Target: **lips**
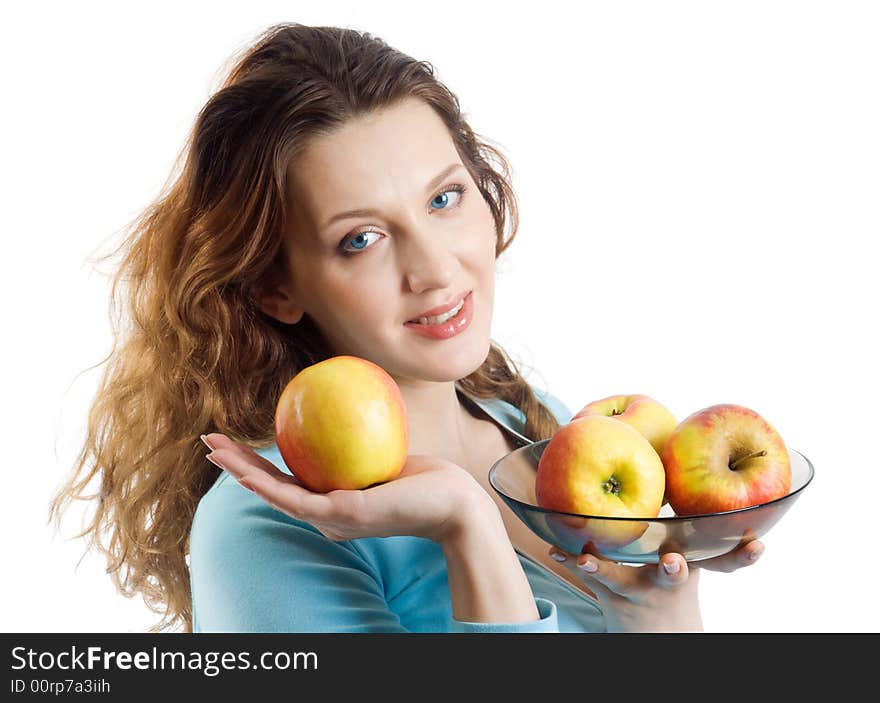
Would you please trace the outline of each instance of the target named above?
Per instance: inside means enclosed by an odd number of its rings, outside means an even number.
[[[470,291],[466,290],[459,293],[449,302],[422,312],[407,321],[410,322],[417,322],[419,318],[426,317],[432,317],[444,314],[459,304]]]

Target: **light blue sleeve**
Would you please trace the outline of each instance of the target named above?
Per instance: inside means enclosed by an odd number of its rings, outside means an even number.
[[[452,632],[457,633],[559,633],[556,605],[551,601],[543,598],[536,597],[535,600],[540,620],[523,623],[512,623],[508,624],[494,623],[470,622],[460,621],[453,619],[452,624]]]
[[[384,591],[382,573],[350,542],[331,541],[310,524],[288,517],[245,489],[224,473],[199,503],[190,534],[190,574],[193,614],[193,632],[222,632],[381,633],[423,631],[417,622],[408,630],[389,606]],[[449,632],[559,632],[555,605],[543,599],[536,599],[540,620],[520,623],[474,623],[457,621],[450,615],[440,627]],[[427,587],[419,597],[426,599],[449,598],[448,587],[441,591]],[[427,631],[436,631],[437,623],[428,623]],[[409,564],[415,573],[421,565]],[[381,541],[390,550],[392,542]]]
[[[190,570],[195,632],[405,632],[397,616],[389,609],[378,577],[371,565],[344,543],[328,539],[309,524],[294,519],[276,510],[224,474],[200,503],[193,522],[190,540]]]

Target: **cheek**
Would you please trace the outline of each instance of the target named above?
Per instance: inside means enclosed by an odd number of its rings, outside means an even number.
[[[374,270],[367,266],[361,266],[357,273],[347,270],[341,270],[322,280],[320,305],[327,311],[328,315],[336,319],[339,325],[351,329],[373,328],[376,320],[382,319],[387,313],[387,307],[380,302],[393,300],[395,288],[394,280],[385,270]]]
[[[324,287],[323,303],[326,308],[344,318],[359,318],[376,306],[373,301],[375,295],[368,293],[371,287],[362,285],[363,277],[354,276],[335,281]]]
[[[483,265],[494,265],[497,239],[495,229],[495,223],[488,205],[482,202],[480,207],[476,209],[470,222],[468,229],[474,235],[468,237],[467,241],[469,254],[475,261],[479,261]]]

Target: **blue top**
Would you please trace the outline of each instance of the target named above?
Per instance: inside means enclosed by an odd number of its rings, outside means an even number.
[[[516,551],[535,597],[540,621],[501,623],[462,622],[453,618],[446,563],[441,547],[429,539],[411,536],[372,537],[341,541],[329,540],[311,525],[276,510],[223,472],[197,505],[190,536],[190,568],[194,632],[457,632],[461,633],[604,632],[605,621],[596,602],[543,565]],[[478,399],[457,388],[501,427],[522,440],[524,414],[501,399]],[[532,386],[534,392],[563,425],[573,414],[559,399]],[[286,473],[290,473],[275,444],[257,451]]]

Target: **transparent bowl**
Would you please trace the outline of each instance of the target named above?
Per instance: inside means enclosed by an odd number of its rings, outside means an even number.
[[[656,518],[609,517],[560,512],[542,508],[536,503],[535,482],[539,460],[550,439],[526,445],[507,454],[493,465],[489,473],[490,484],[517,516],[539,537],[550,544],[570,553],[581,554],[591,544],[597,553],[614,561],[637,564],[657,563],[664,552],[681,553],[689,562],[717,557],[767,533],[791,507],[814,476],[814,467],[805,456],[789,448],[792,476],[791,490],[787,495],[769,502],[732,511],[678,517],[667,503]]]

